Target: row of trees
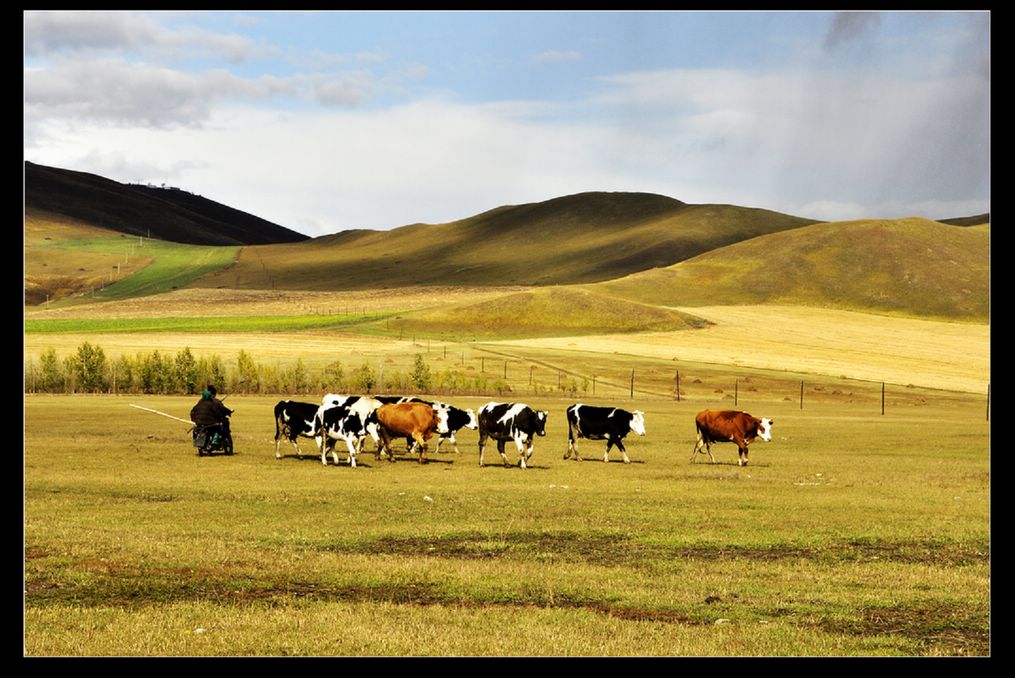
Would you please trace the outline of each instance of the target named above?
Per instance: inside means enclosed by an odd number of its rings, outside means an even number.
[[[256,394],[318,394],[322,392],[467,394],[503,394],[512,390],[505,380],[482,374],[471,374],[452,367],[434,372],[420,354],[416,354],[411,370],[385,369],[380,364],[377,368],[366,362],[349,370],[337,359],[317,371],[308,369],[301,358],[291,365],[268,365],[257,363],[249,353],[240,350],[235,365],[228,365],[217,355],[196,358],[187,347],[173,355],[156,351],[108,359],[101,347],[85,342],[72,354],[60,360],[53,348],[47,349],[37,361],[29,360],[25,366],[25,391],[35,393],[108,393],[197,394],[208,384],[215,384],[222,392]],[[588,384],[567,378],[557,388],[573,394],[588,390]]]

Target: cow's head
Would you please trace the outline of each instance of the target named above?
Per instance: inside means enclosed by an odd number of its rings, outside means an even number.
[[[631,430],[640,435],[645,435],[645,413],[640,410],[634,410],[631,414]]]
[[[770,442],[772,438],[772,428],[773,420],[769,418],[762,418],[759,423],[757,437],[766,442]]]
[[[546,411],[535,411],[534,429],[534,433],[540,436],[545,436],[545,426],[548,414]]]
[[[437,424],[436,431],[439,434],[445,434],[449,432],[449,405],[436,403],[433,408]]]
[[[630,429],[639,435],[645,435],[645,431],[644,412],[635,410],[637,411],[632,412],[632,418],[630,424]]]
[[[468,420],[464,427],[474,430],[478,428],[478,422],[477,417],[475,412],[471,408],[464,411],[468,418]]]

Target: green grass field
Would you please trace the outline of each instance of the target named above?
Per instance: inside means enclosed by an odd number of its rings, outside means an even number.
[[[64,217],[31,210],[26,216],[25,247],[26,277],[26,299],[38,303],[45,301],[47,293],[53,300],[64,298],[63,303],[89,303],[106,300],[117,300],[161,293],[184,287],[212,272],[227,267],[237,258],[241,248],[186,245],[117,234]]]
[[[26,223],[24,482],[24,652],[25,656],[986,656],[991,654],[989,328],[985,315],[988,226],[960,229],[922,220],[809,226],[729,206],[671,206],[639,198],[640,213],[599,195],[491,211],[453,224],[407,227],[388,234],[353,233],[292,245],[206,248],[138,242],[52,215],[29,214]],[[502,467],[492,444],[480,469],[474,430],[458,435],[462,454],[433,454],[425,466],[406,456],[393,464],[362,455],[359,467],[322,465],[310,440],[302,460],[286,445],[276,461],[272,407],[281,397],[315,401],[321,394],[230,394],[237,455],[197,458],[184,423],[128,407],[135,403],[186,419],[194,398],[146,395],[29,395],[44,352],[65,363],[84,341],[102,348],[109,360],[157,351],[221,357],[228,374],[242,352],[276,373],[297,362],[314,376],[332,363],[406,377],[418,355],[444,383],[485,384],[442,399],[473,409],[492,399],[527,402],[551,413],[528,470]],[[565,407],[573,402],[643,409],[649,434],[626,441],[633,463],[601,462],[604,442],[581,442],[585,462],[566,461]],[[774,441],[754,443],[749,467],[738,467],[732,445],[714,447],[719,463],[690,463],[696,411],[730,406],[774,419]],[[683,256],[744,240],[684,263],[596,285],[550,286],[553,281],[592,281],[643,268],[645,251],[618,240],[614,220]],[[479,247],[452,252],[435,231]],[[584,226],[582,211],[597,213],[598,233]],[[111,270],[123,259],[123,280],[113,283]]]
[[[795,403],[755,401],[748,408],[775,421],[773,443],[754,443],[749,467],[737,467],[732,445],[715,447],[718,464],[690,463],[694,412],[713,402],[639,398],[649,434],[627,440],[632,463],[601,462],[602,442],[583,441],[584,462],[566,461],[565,398],[526,399],[550,412],[546,438],[537,439],[531,469],[503,468],[490,448],[480,469],[473,430],[458,436],[462,454],[434,454],[425,466],[405,457],[392,464],[362,454],[359,468],[322,466],[309,440],[302,461],[284,446],[282,460],[274,459],[272,397],[233,397],[236,456],[198,458],[190,445],[185,424],[128,407],[132,402],[186,418],[192,398],[34,395],[25,399],[25,655],[32,656],[242,655],[433,656],[918,656],[990,654],[989,504],[990,492],[988,429],[980,399],[956,398],[872,415],[868,407],[816,401],[800,410]],[[477,407],[487,398],[458,398],[456,405]]]

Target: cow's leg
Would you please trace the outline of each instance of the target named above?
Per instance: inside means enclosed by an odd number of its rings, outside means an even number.
[[[526,463],[527,459],[531,457],[533,444],[533,439],[520,433],[513,437],[520,456],[519,467],[523,469],[527,467]],[[505,464],[507,461],[505,456],[505,458]]]
[[[302,451],[296,438],[291,438],[290,441],[296,451],[298,458],[302,460],[303,456]]]
[[[346,436],[345,441],[349,451],[349,463],[350,467],[354,468],[357,466],[356,461],[356,457],[362,446],[363,439],[357,439],[355,442],[350,436]],[[336,458],[336,465],[338,463]]]
[[[332,461],[335,466],[339,465],[339,459],[337,451],[336,441],[332,440],[330,445]]]
[[[315,437],[315,442],[316,442],[321,453],[321,460],[323,465],[327,466],[327,445],[328,437],[323,433]]]
[[[748,466],[748,448],[745,442],[742,446],[738,444],[738,466]]]
[[[527,468],[527,460],[531,458],[533,452],[534,444],[534,437],[528,437],[526,444],[526,449],[525,454],[522,458],[520,464],[521,468]]]
[[[568,459],[573,452],[577,461],[583,461],[579,453],[577,446],[577,440],[578,436],[576,431],[571,427],[569,427],[568,449],[563,458]]]
[[[481,432],[480,434],[478,446],[479,448],[479,465],[482,467],[484,464],[483,457],[484,459],[484,449],[486,442],[488,436],[484,433]]]
[[[504,466],[510,466],[510,463],[506,455],[505,450],[505,440],[498,440],[497,445],[498,451],[502,459]],[[516,439],[516,444],[518,444],[517,441]],[[519,447],[520,450],[520,444]]]
[[[413,447],[418,446],[420,450],[419,457],[419,463],[426,463],[427,446],[424,438],[420,432],[414,432],[412,437],[415,441]]]
[[[609,453],[612,448],[615,444],[612,438],[608,434],[606,438],[607,439],[607,443],[604,455],[604,462],[609,463]]]
[[[383,428],[379,435],[379,445],[377,454],[377,458],[380,459],[382,449],[384,454],[390,462],[395,462],[395,457],[391,446],[393,439],[390,434],[386,432]]]
[[[622,452],[623,458],[624,463],[629,464],[630,460],[626,452],[626,449],[623,443],[623,439],[617,439],[616,444],[617,448]]]
[[[696,442],[690,460],[693,464],[696,458],[696,457],[700,452],[704,445],[702,433],[699,429],[697,432]]]

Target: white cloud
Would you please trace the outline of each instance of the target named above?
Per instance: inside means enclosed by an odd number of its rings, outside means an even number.
[[[344,107],[357,105],[368,98],[373,88],[373,80],[368,74],[361,72],[346,72],[334,77],[319,79],[313,86],[313,97],[319,103],[326,106],[335,106]]]
[[[160,127],[179,125],[199,125],[208,118],[215,104],[227,98],[263,99],[290,89],[290,85],[282,79],[270,77],[244,79],[220,69],[194,74],[153,65],[112,60],[91,61],[78,59],[63,59],[48,68],[27,69],[25,75],[25,113],[28,124],[55,119],[108,122],[115,124]]]
[[[201,57],[217,57],[235,63],[270,54],[274,51],[258,45],[243,35],[216,33],[196,28],[170,29],[158,23],[149,15],[135,12],[115,11],[27,11],[24,16],[26,54],[33,57],[65,55],[95,55],[115,53],[133,53],[179,60]]]

